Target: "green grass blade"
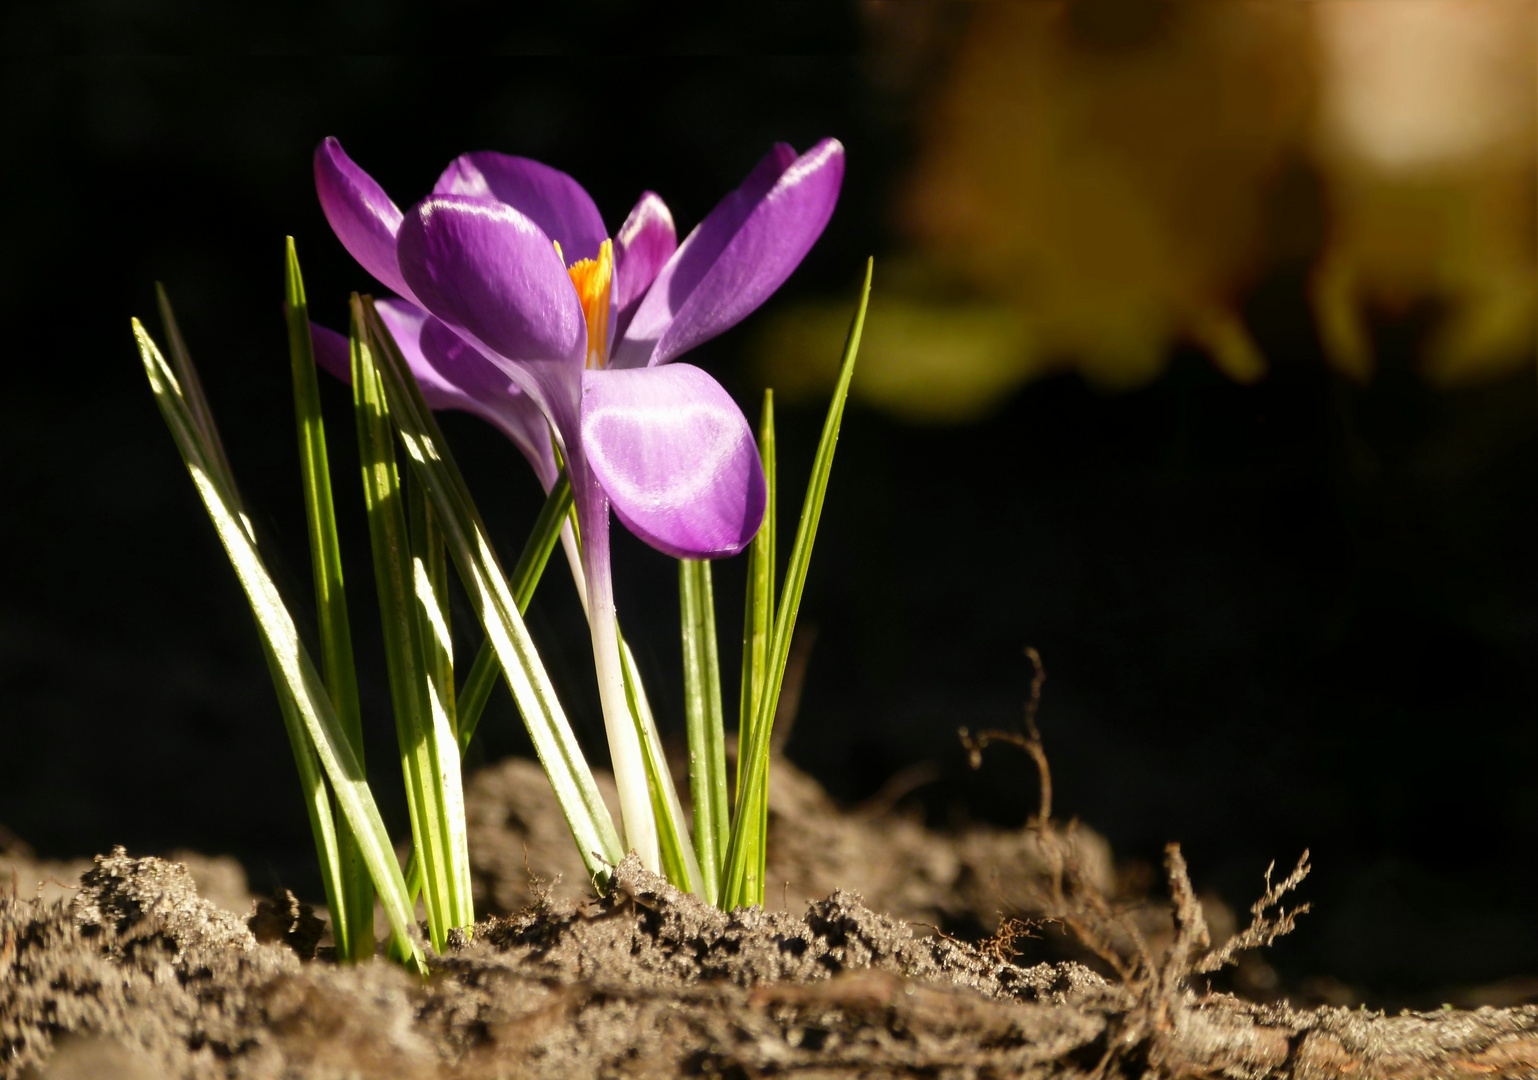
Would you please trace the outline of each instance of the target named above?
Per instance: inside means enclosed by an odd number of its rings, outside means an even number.
[[[338,957],[343,955],[341,942],[347,942],[348,882],[344,861],[346,854],[339,835],[352,836],[345,817],[338,828],[320,761],[292,692],[284,685],[285,675],[273,647],[264,634],[262,640],[263,652],[278,698],[285,729],[298,770],[313,838],[321,865],[323,886],[332,915],[333,938],[338,940]],[[369,940],[372,944],[372,884],[370,880]],[[354,840],[352,850],[361,863],[362,857]]]
[[[189,421],[204,447],[206,463],[211,474],[227,493],[232,507],[252,544],[257,543],[253,526],[243,507],[241,498],[219,434],[210,412],[200,379],[184,342],[164,287],[157,281],[156,290],[158,311],[167,336],[169,356],[169,369],[180,386]]]
[[[453,676],[452,641],[448,623],[450,615],[447,606],[447,568],[442,530],[419,483],[407,487],[407,500],[412,550],[418,573],[423,576],[431,597],[418,605],[419,625],[430,680],[429,688],[440,695],[438,703],[449,720],[451,729],[457,730]],[[419,580],[419,593],[424,582]]]
[[[749,745],[738,750],[747,757],[743,769],[743,789],[738,796],[738,807],[754,807],[754,820],[741,813],[733,825],[722,892],[722,906],[729,908],[749,903],[762,903],[762,879],[753,884],[748,859],[751,853],[747,835],[754,830],[762,837],[767,813],[767,781],[772,723],[778,704],[789,649],[830,474],[839,431],[865,321],[873,271],[873,259],[868,264],[859,304],[847,337],[840,374],[818,446],[774,624],[763,695],[756,712]]]
[[[739,708],[739,747],[747,746],[762,690],[773,626],[774,610],[775,540],[777,517],[776,456],[772,389],[765,389],[758,439],[766,486],[766,502],[763,522],[748,551],[747,579]],[[743,754],[737,756],[736,789],[741,799]]]
[[[443,531],[420,483],[408,485],[408,503],[417,585],[420,634],[428,673],[427,690],[432,711],[434,756],[439,768],[438,796],[442,801],[443,824],[449,839],[447,851],[451,862],[446,875],[452,907],[451,926],[472,926],[474,919],[462,786],[461,752],[456,714],[452,646],[448,605],[448,574]]]
[[[485,638],[458,693],[456,721],[456,735],[462,757],[466,753],[501,673],[490,638]]]
[[[688,833],[682,806],[668,766],[658,730],[630,647],[617,626],[621,664],[628,708],[635,724],[647,777],[653,815],[657,826],[661,867],[669,883],[684,891],[699,893],[707,880],[702,871]]]
[[[562,522],[573,500],[569,481],[562,471],[547,498],[529,538],[511,575],[511,585],[520,615],[525,613],[553,548],[559,539]],[[461,756],[465,754],[501,672],[490,636],[484,638],[457,700],[456,732]],[[405,872],[408,889],[413,901],[420,892],[422,883],[420,868],[413,850]]]
[[[318,759],[298,724],[297,714],[289,708],[280,689],[279,695],[287,732],[301,782],[327,900],[335,924],[345,940],[349,886],[348,865],[356,855],[344,822],[339,836]],[[173,378],[184,393],[178,399],[201,446],[208,474],[215,478],[250,542],[255,543],[255,535],[249,517],[245,514],[229,463],[195,368],[163,286],[156,284],[157,307],[167,336]],[[270,673],[277,685],[278,670],[264,641]],[[370,902],[370,932],[372,936],[372,898]]]
[[[202,398],[195,383],[180,381],[137,319],[132,326],[153,392],[251,606],[266,652],[292,742],[308,751],[297,756],[312,818],[330,829],[330,809],[312,762],[317,763],[333,787],[338,804],[355,837],[391,925],[395,942],[412,967],[425,974],[420,952],[410,934],[411,914],[401,871],[360,763],[354,754],[321,679],[300,640],[294,624],[254,544],[236,495],[220,479],[230,473],[227,464],[213,466],[209,459],[220,452],[205,439],[196,416],[200,413],[211,422],[204,402],[196,414],[188,398]],[[333,872],[336,862],[321,850],[322,872]]]
[[[520,614],[515,599],[461,475],[401,353],[369,301],[364,310],[370,339],[377,347],[378,370],[414,474],[425,487],[443,526],[449,553],[509,681],[516,702],[588,870],[598,880],[607,882],[608,868],[623,856],[621,841]]]
[[[317,604],[322,663],[327,691],[358,762],[364,763],[361,716],[324,429],[304,287],[292,237],[286,243],[286,307],[295,408],[307,526]],[[337,831],[342,890],[332,911],[333,934],[339,959],[362,960],[374,956],[374,888],[357,843],[344,819]]]
[[[461,881],[457,868],[469,860],[460,854],[465,842],[458,748],[439,694],[435,690],[428,646],[422,629],[438,606],[424,563],[412,551],[400,478],[396,465],[392,418],[373,350],[364,336],[362,304],[354,294],[351,339],[352,379],[365,497],[390,686],[415,851],[421,869],[430,936],[435,950],[443,950],[449,929],[468,924],[460,898],[469,896],[468,871]]]
[[[747,792],[742,774],[763,694],[769,665],[768,658],[773,635],[777,529],[777,463],[772,389],[765,389],[758,435],[762,468],[766,479],[766,500],[764,520],[749,550],[739,708],[738,751],[736,758],[736,820],[768,820],[766,807],[742,804]],[[744,836],[746,866],[750,878],[746,888],[748,895],[757,895],[761,888],[765,838],[762,830],[754,830]]]
[[[574,501],[570,482],[563,469],[549,493],[520,556],[511,573],[509,582],[520,615],[525,614],[552,552],[559,540],[561,527]],[[460,694],[458,718],[458,736],[462,754],[467,749],[501,672],[489,635],[484,639]]]
[[[560,538],[562,526],[573,506],[573,494],[569,478],[563,470],[559,475],[544,503],[522,551],[510,575],[509,584],[520,612],[526,611],[551,555]]]
[[[679,565],[681,626],[691,794],[693,800],[695,849],[703,880],[703,894],[708,903],[717,904],[723,851],[729,831],[723,717],[711,567],[710,561],[681,559]]]
[[[230,499],[248,536],[255,542],[253,529],[241,506],[241,499],[220,437],[208,406],[199,377],[193,364],[163,286],[156,282],[157,307],[167,338],[171,369],[184,394],[183,400],[192,424],[204,446],[207,465]]]
[[[766,512],[767,528],[761,529],[764,539],[764,559],[765,597],[768,608],[765,649],[757,658],[765,664],[757,676],[759,680],[756,690],[755,709],[761,706],[768,682],[768,650],[779,615],[773,612],[778,554],[777,539],[777,457],[772,389],[766,388],[761,417],[759,437],[762,463],[766,477]],[[758,904],[762,904],[766,879],[768,794],[766,785],[759,789],[753,806],[749,809],[750,819],[759,823],[756,832],[749,838],[748,851],[750,857],[756,856],[756,862],[750,864],[756,874],[754,887]],[[755,710],[754,722],[758,723],[759,715]]]

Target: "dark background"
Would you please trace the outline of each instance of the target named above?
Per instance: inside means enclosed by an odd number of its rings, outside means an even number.
[[[801,618],[819,630],[788,754],[851,804],[915,761],[937,762],[943,776],[910,799],[940,828],[970,817],[1019,824],[1036,800],[1031,772],[1005,749],[968,774],[954,729],[1017,725],[1030,680],[1022,646],[1039,647],[1049,674],[1040,719],[1057,778],[1057,809],[1105,832],[1120,857],[1157,865],[1165,841],[1181,840],[1199,886],[1247,907],[1266,864],[1313,850],[1312,914],[1270,957],[1287,978],[1333,975],[1374,1000],[1435,1000],[1440,989],[1538,972],[1538,796],[1533,657],[1538,650],[1537,389],[1530,374],[1478,390],[1432,391],[1410,371],[1410,355],[1438,312],[1423,307],[1377,323],[1381,373],[1366,390],[1335,377],[1320,359],[1299,273],[1281,268],[1244,296],[1244,311],[1273,368],[1257,387],[1231,385],[1198,355],[1177,354],[1168,376],[1135,393],[1103,395],[1068,374],[1032,383],[986,421],[964,428],[909,428],[854,404],[848,415]],[[186,847],[238,855],[259,890],[280,882],[319,893],[289,752],[245,602],[152,402],[127,329],[130,314],[153,320],[153,281],[168,287],[268,554],[301,612],[309,587],[281,307],[282,237],[296,236],[316,318],[341,325],[348,291],[374,287],[331,236],[313,196],[309,154],[331,133],[406,206],[456,153],[484,146],[550,161],[581,179],[614,224],[644,186],[662,192],[686,231],[780,138],[802,148],[831,133],[849,147],[849,175],[833,225],[775,303],[853,295],[864,256],[894,249],[884,213],[915,138],[910,111],[866,78],[853,9],[798,5],[748,31],[701,20],[675,46],[703,53],[745,46],[802,55],[620,60],[13,59],[0,77],[6,221],[0,240],[6,367],[0,402],[0,515],[6,570],[0,613],[0,821],[47,856]],[[345,390],[325,384],[373,766],[387,819],[403,829],[367,561]],[[681,731],[674,569],[628,535],[616,541],[618,598],[666,729]],[[506,558],[516,552],[540,499],[517,451],[474,420],[450,415],[444,425]],[[586,746],[603,756],[584,630],[566,573],[555,562],[530,619]],[[87,6],[48,24],[13,24],[22,44],[89,48],[183,33],[174,8],[146,23]],[[791,529],[821,410],[785,408],[780,421],[783,529]],[[761,389],[743,356],[753,320],[697,355],[748,406]],[[493,759],[527,747],[509,701],[498,692],[476,754]],[[718,568],[722,628],[739,626],[741,569]],[[642,28],[618,5],[605,41]],[[723,632],[729,698],[738,646]],[[346,11],[331,11],[321,31],[347,27]]]

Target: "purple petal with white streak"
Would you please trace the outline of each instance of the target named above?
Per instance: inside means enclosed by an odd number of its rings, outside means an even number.
[[[583,375],[583,367],[563,362],[517,362],[493,357],[493,363],[542,413],[569,463],[580,456],[580,404]]]
[[[841,143],[828,138],[793,163],[752,210],[692,289],[686,279],[693,276],[693,266],[682,267],[665,286],[675,315],[648,362],[653,365],[667,363],[735,325],[762,304],[795,270],[827,225],[836,204],[844,172],[844,152]],[[676,261],[686,263],[685,250],[681,248]],[[661,275],[647,301],[663,284]]]
[[[554,483],[559,470],[551,444],[550,428],[538,403],[526,394],[492,361],[439,320],[429,315],[423,324],[420,340],[422,358],[442,385],[453,388],[461,403],[433,407],[458,408],[481,417],[500,429],[519,449],[529,462],[547,492]],[[426,392],[426,384],[419,375],[418,380]]]
[[[427,198],[406,215],[399,232],[397,252],[401,273],[426,309],[497,356],[513,361],[561,361],[581,369],[586,353],[586,325],[576,291],[549,238],[531,219],[506,204],[481,198],[447,195]]]
[[[615,313],[610,320],[611,341],[621,339],[658,273],[677,249],[676,230],[672,216],[664,201],[654,193],[645,191],[614,239],[615,273],[613,303]]]
[[[402,220],[402,213],[378,183],[351,160],[335,138],[327,137],[317,149],[314,158],[314,173],[318,197],[326,217],[337,237],[364,269],[392,291],[411,297],[411,291],[406,285],[398,268],[396,257],[396,234]]]
[[[382,320],[407,361],[429,407],[433,410],[470,408],[475,402],[464,390],[444,376],[426,354],[422,339],[428,326],[442,326],[439,322],[420,307],[403,300],[388,299],[375,302]]]
[[[739,228],[797,156],[793,146],[778,142],[750,173],[741,185],[722,199],[694,229],[661,270],[613,352],[613,367],[634,367],[652,363],[655,347],[692,291],[704,277]]]
[[[723,388],[705,372],[686,363],[663,368],[585,371],[582,392],[582,448],[588,466],[605,491],[617,516],[638,536],[657,549],[679,558],[717,558],[736,554],[750,543],[762,520],[767,491],[759,456],[747,419]]]
[[[476,415],[501,430],[524,454],[547,492],[558,474],[547,423],[537,404],[517,388],[496,365],[438,320],[405,300],[388,299],[377,302],[377,309],[408,364],[428,406],[435,411],[456,409]],[[312,339],[316,364],[341,381],[350,385],[351,374],[349,337],[311,322]]]
[[[433,193],[491,198],[513,207],[534,222],[550,239],[560,244],[568,264],[581,259],[595,258],[606,233],[602,218],[588,193],[570,175],[531,159],[484,151],[462,155],[449,165],[433,188]]]

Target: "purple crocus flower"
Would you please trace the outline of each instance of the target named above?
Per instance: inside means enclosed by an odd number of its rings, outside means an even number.
[[[660,862],[644,770],[623,687],[611,583],[608,524],[610,506],[630,530],[657,549],[676,557],[711,558],[737,554],[752,540],[764,512],[765,484],[751,429],[739,408],[711,376],[677,358],[741,321],[781,285],[810,249],[831,216],[843,175],[843,147],[826,139],[801,156],[781,143],[679,245],[671,215],[658,195],[645,193],[612,239],[590,197],[570,176],[535,161],[488,152],[466,154],[449,165],[428,197],[404,214],[331,138],[315,154],[316,183],[323,209],[341,242],[375,278],[403,298],[379,305],[433,407],[470,410],[494,423],[519,445],[548,489],[556,474],[548,433],[553,432],[566,460],[582,535],[581,567],[601,696],[627,842],[652,869]]]

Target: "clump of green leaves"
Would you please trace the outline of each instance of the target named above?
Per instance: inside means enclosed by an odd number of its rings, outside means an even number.
[[[503,674],[593,881],[601,887],[625,851],[522,617],[564,526],[573,521],[571,488],[564,475],[554,485],[511,574],[505,574],[455,460],[396,343],[367,297],[351,297],[350,362],[361,473],[399,756],[411,822],[412,855],[404,871],[395,856],[365,775],[361,715],[328,452],[303,280],[291,238],[287,248],[286,297],[292,379],[321,658],[318,670],[266,566],[199,381],[163,290],[157,294],[170,359],[135,318],[132,327],[152,390],[253,610],[304,791],[339,959],[358,961],[374,955],[373,916],[376,897],[390,922],[389,954],[416,970],[426,971],[412,916],[419,895],[426,911],[428,943],[441,952],[450,932],[474,923],[460,764],[499,676]],[[773,395],[766,395],[758,437],[769,494],[764,523],[750,548],[734,800],[729,787],[711,564],[681,559],[679,578],[693,837],[669,773],[658,729],[628,644],[620,637],[626,696],[643,752],[664,871],[672,883],[724,908],[762,903],[771,730],[868,303],[871,269],[869,265],[777,602]],[[481,624],[485,637],[464,681],[456,690],[447,605],[450,564]]]

